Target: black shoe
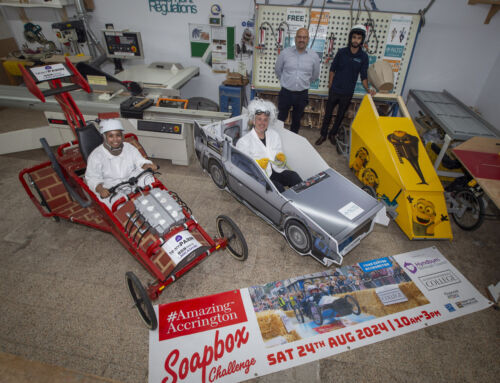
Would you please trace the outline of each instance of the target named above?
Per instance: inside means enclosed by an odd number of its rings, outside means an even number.
[[[336,136],[331,134],[330,134],[328,137],[333,146],[336,146],[336,141],[337,143]]]
[[[320,145],[325,141],[326,141],[326,137],[322,136],[320,136],[315,143],[315,145],[319,146]]]

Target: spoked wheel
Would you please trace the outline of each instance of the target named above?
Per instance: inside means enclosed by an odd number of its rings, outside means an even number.
[[[311,249],[312,245],[312,241],[309,232],[305,226],[294,218],[286,222],[285,229],[285,235],[292,248],[298,252],[302,254],[307,254]]]
[[[377,195],[375,190],[372,186],[368,185],[363,185],[361,189],[374,198],[377,198]]]
[[[323,321],[323,318],[322,313],[320,308],[316,303],[312,302],[310,304],[310,310],[312,318],[315,324],[320,325],[322,325]]]
[[[219,189],[223,189],[225,188],[227,183],[225,174],[220,163],[215,160],[211,160],[208,166],[209,172],[213,181],[215,184]]]
[[[300,323],[304,323],[304,317],[302,313],[302,312],[299,307],[295,306],[294,305],[293,310],[294,312],[298,322]]]
[[[137,276],[132,272],[127,272],[125,276],[126,276],[126,284],[131,296],[135,306],[139,313],[139,314],[146,325],[150,330],[155,330],[158,324],[155,312],[150,299],[146,291]]]
[[[468,231],[474,230],[480,227],[484,219],[484,203],[481,197],[477,197],[470,189],[464,189],[455,193],[454,197],[458,204],[458,212],[451,213],[456,224],[462,229]]]
[[[346,303],[350,306],[351,310],[354,315],[360,315],[361,311],[359,304],[355,298],[349,295],[346,295],[345,298]]]
[[[348,155],[349,151],[350,137],[350,129],[342,124],[337,134],[336,147],[338,154],[344,155]]]
[[[224,215],[217,216],[216,222],[218,234],[221,238],[227,238],[227,249],[232,256],[238,260],[243,261],[247,259],[248,255],[248,249],[246,241],[242,233],[238,227],[233,220],[228,217]]]

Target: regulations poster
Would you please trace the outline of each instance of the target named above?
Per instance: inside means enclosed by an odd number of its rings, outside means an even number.
[[[412,21],[412,17],[408,15],[393,15],[386,40],[386,46],[383,59],[391,64],[394,72],[394,83],[396,83],[399,75],[400,67],[407,40],[410,27]]]
[[[311,49],[318,54],[321,63],[323,61],[323,57],[327,35],[330,13],[329,11],[311,10],[310,16],[309,37],[309,45],[308,49]],[[318,89],[319,85],[319,79],[310,84],[310,89]]]
[[[481,310],[491,305],[435,247],[330,269],[317,273],[194,299],[155,306],[159,321],[158,329],[150,332],[149,383],[184,381],[189,382],[237,382],[279,371],[397,336]]]

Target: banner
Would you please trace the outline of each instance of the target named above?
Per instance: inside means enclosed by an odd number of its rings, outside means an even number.
[[[279,371],[397,336],[483,309],[492,305],[444,257],[435,247],[332,269],[322,272],[199,298],[155,306],[159,321],[158,330],[150,332],[149,382],[237,382]]]

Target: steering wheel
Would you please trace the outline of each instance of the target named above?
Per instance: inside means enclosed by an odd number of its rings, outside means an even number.
[[[110,196],[108,197],[110,201],[111,201],[116,194],[118,189],[121,187],[126,185],[132,187],[137,186],[139,180],[144,174],[149,173],[154,176],[155,174],[159,174],[161,173],[157,172],[150,168],[147,168],[142,171],[136,176],[134,176],[130,178],[126,181],[121,182],[115,185],[108,189]]]

